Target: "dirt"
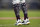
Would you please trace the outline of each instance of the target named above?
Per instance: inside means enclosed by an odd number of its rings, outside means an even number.
[[[5,18],[5,20],[12,19],[16,19],[16,17],[0,17],[0,20],[4,20]],[[40,19],[40,17],[29,17],[29,19]],[[23,17],[20,18],[23,19]]]

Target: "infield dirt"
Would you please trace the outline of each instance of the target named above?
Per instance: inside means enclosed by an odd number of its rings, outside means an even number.
[[[7,19],[5,20],[10,19],[16,19],[16,17],[0,17],[0,20],[4,19],[2,20]],[[29,17],[29,19],[40,19],[40,17]],[[23,19],[23,17],[20,18]]]

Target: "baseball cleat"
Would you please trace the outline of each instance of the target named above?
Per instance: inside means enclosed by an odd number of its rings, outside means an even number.
[[[21,26],[22,24],[21,20],[18,20],[15,25]]]
[[[27,25],[31,24],[29,23],[31,22],[27,22]]]
[[[21,26],[23,24],[21,23],[16,23],[15,25]]]
[[[23,21],[22,24],[25,25],[29,25],[30,24],[29,19],[27,19]]]

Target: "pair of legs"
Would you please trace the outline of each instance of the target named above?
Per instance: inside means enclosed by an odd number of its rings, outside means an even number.
[[[13,5],[14,10],[17,20],[17,21],[16,25],[28,24],[30,23],[27,15],[27,10],[26,3],[21,3],[23,4],[17,4]],[[20,9],[21,8],[24,14],[24,19],[22,23],[20,19],[20,13],[19,15],[20,11],[19,13]]]
[[[23,4],[14,4],[13,6],[14,10],[17,20],[19,19],[20,21],[20,16],[19,14],[20,12],[19,13],[20,9],[21,8],[24,14],[24,19],[25,21],[27,17],[28,20],[27,11],[26,3],[21,3]]]

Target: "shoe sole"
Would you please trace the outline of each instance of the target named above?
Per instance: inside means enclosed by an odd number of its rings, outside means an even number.
[[[21,26],[23,24],[18,24],[18,26]]]
[[[21,23],[24,25],[29,25],[31,23]]]
[[[14,24],[20,26],[23,24],[21,23],[17,23],[19,24]]]
[[[30,23],[27,23],[28,26]]]

